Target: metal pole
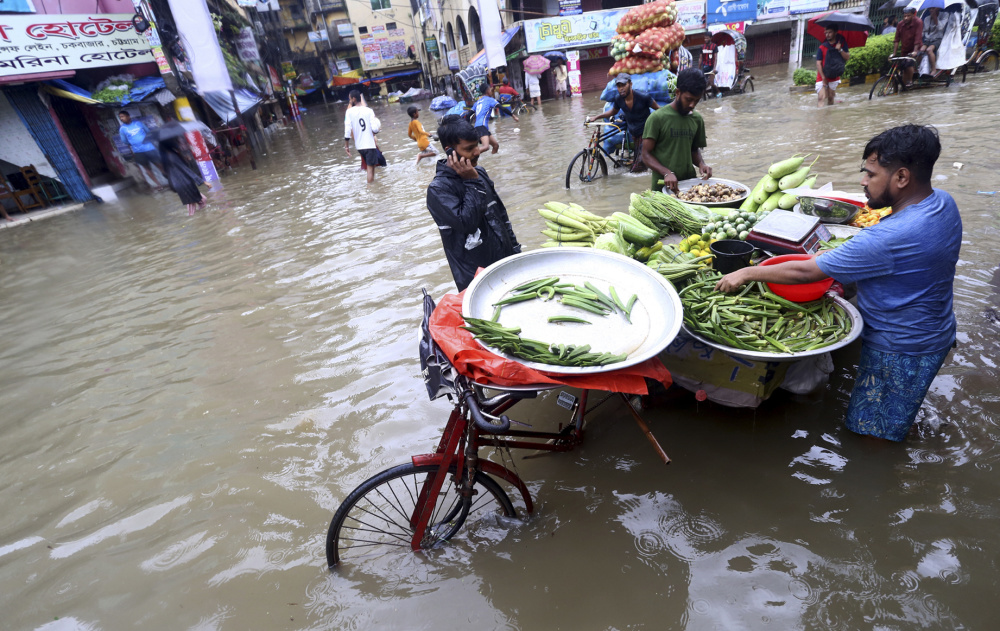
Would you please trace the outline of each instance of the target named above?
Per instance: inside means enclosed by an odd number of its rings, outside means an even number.
[[[239,107],[234,90],[230,90],[230,93],[232,102],[239,126],[246,134],[250,150],[250,161],[252,170],[256,170],[257,166],[256,166],[252,136],[249,132],[244,123],[243,116]]]

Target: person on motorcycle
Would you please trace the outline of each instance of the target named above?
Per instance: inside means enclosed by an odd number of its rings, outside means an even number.
[[[642,144],[642,136],[646,122],[650,115],[650,110],[658,110],[659,106],[656,101],[644,93],[633,89],[630,75],[623,73],[619,73],[614,80],[618,93],[611,109],[599,115],[588,117],[585,122],[589,123],[599,119],[613,118],[620,112],[624,115],[627,126],[627,133],[632,137],[634,158],[631,172],[639,172],[645,168],[639,150]]]

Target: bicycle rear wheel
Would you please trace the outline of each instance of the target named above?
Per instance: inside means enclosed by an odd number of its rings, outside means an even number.
[[[574,157],[569,166],[566,173],[566,189],[570,188],[571,181],[575,174],[580,182],[588,183],[603,177],[607,177],[608,170],[606,162],[603,156],[595,150],[586,149],[581,151]]]
[[[395,550],[409,549],[415,528],[412,524],[422,488],[438,470],[438,466],[407,463],[386,470],[367,480],[350,493],[335,513],[328,531],[326,546],[327,563],[332,568],[343,562],[380,556]],[[421,548],[432,548],[453,537],[467,519],[493,514],[509,517],[517,516],[508,494],[486,473],[476,472],[473,489],[475,493],[468,511],[464,510],[459,490],[453,479],[457,468],[453,464],[434,504]]]
[[[979,61],[977,65],[977,72],[994,72],[1000,69],[1000,56],[997,52],[989,51]]]

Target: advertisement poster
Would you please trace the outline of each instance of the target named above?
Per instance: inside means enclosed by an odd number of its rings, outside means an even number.
[[[610,43],[615,34],[618,23],[629,9],[624,8],[601,11],[596,11],[574,16],[565,16],[528,20],[524,23],[527,52],[531,53],[551,50],[590,47]]]
[[[235,45],[239,58],[245,62],[260,62],[259,52],[252,29],[251,27],[245,27],[240,29],[235,41]]]
[[[425,45],[428,55],[438,60],[440,57],[437,40],[435,36],[432,36],[425,39]]]
[[[460,69],[459,54],[457,50],[449,50],[447,53],[447,57],[448,65],[449,69],[458,71]]]
[[[364,59],[366,66],[375,66],[382,62],[381,56],[379,52],[364,52]]]
[[[341,38],[350,37],[354,37],[353,25],[349,22],[338,22],[336,25],[338,34]]]
[[[567,57],[568,81],[571,93],[573,97],[582,97],[581,77],[580,66],[580,51],[573,50],[566,53]]]
[[[0,30],[0,76],[82,69],[135,63],[154,62],[155,58],[147,39],[136,32],[131,22],[132,14],[64,15],[53,14],[44,16],[26,15],[4,15]]]
[[[815,12],[826,11],[829,7],[829,0],[789,0],[790,12],[792,14],[810,13]]]
[[[678,21],[684,29],[686,34],[696,33],[706,30],[706,0],[684,0],[675,3],[678,13]]]
[[[734,31],[740,33],[744,33],[748,22],[735,22],[733,23],[722,23],[710,25],[707,30],[712,34],[714,34],[726,30]]]
[[[752,21],[757,19],[757,0],[707,0],[707,24],[729,23],[743,21]]]
[[[559,0],[560,16],[571,15],[578,15],[582,13],[581,0]]]
[[[784,18],[788,16],[790,12],[790,0],[757,0],[757,19],[762,21],[778,18]]]

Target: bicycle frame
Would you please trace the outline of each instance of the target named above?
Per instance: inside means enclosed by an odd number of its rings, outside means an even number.
[[[587,150],[595,153],[599,151],[609,159],[616,168],[620,167],[626,164],[628,160],[618,160],[612,154],[605,150],[603,144],[605,140],[619,133],[624,133],[623,152],[631,147],[633,156],[635,155],[636,148],[626,126],[622,123],[608,123],[609,127],[605,131],[598,127],[594,130],[589,144]]]

